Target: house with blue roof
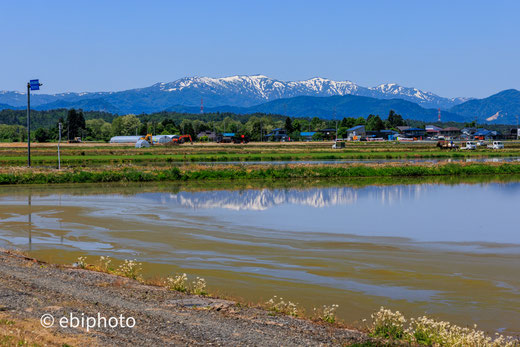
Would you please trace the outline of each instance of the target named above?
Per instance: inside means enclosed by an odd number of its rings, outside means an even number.
[[[302,140],[307,141],[312,141],[314,134],[316,134],[316,132],[312,132],[312,131],[310,132],[300,132],[300,137],[301,135]]]
[[[479,128],[473,135],[476,139],[483,139],[487,140],[496,139],[500,138],[502,134],[500,132],[496,131],[491,131],[483,128]]]
[[[367,133],[366,134],[366,129],[365,125],[359,125],[348,129],[347,132],[347,137],[350,139],[357,137],[357,138],[366,137]]]

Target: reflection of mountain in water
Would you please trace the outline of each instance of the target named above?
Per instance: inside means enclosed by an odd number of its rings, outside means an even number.
[[[146,193],[140,196],[167,204],[174,204],[189,208],[222,208],[234,210],[265,210],[275,206],[286,204],[309,206],[319,208],[323,207],[354,204],[360,199],[366,199],[390,205],[403,199],[417,199],[428,185],[414,185],[410,186],[391,186],[383,187],[373,186],[361,188],[344,187],[301,189],[287,189],[235,190],[189,192],[183,191],[176,194]]]
[[[220,191],[192,193],[182,192],[170,196],[172,200],[185,207],[198,208],[213,208],[217,207],[236,210],[264,210],[274,206],[285,204],[290,204],[305,205],[315,207],[323,207],[333,205],[349,204],[355,202],[357,198],[357,194],[356,190],[350,189],[321,189],[299,190],[275,190],[263,189],[261,190],[229,191]]]

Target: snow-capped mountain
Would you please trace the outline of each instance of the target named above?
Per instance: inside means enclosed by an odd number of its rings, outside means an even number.
[[[293,81],[287,82],[273,79],[263,75],[253,75],[251,76],[236,76],[221,78],[195,77],[188,77],[169,83],[161,83],[151,86],[167,92],[183,92],[198,90],[205,94],[224,95],[233,94],[229,96],[232,100],[226,105],[246,107],[273,100],[298,96],[318,96],[351,95],[365,96],[383,99],[389,99],[398,98],[417,103],[425,108],[448,108],[468,100],[467,98],[444,98],[430,92],[425,92],[415,88],[402,87],[396,84],[382,84],[375,87],[366,87],[360,86],[350,81],[336,81],[318,77],[300,81]],[[242,103],[236,102],[232,95],[242,98],[247,97]],[[207,106],[222,106],[211,102]]]
[[[347,95],[366,96],[381,99],[402,99],[416,103],[425,108],[438,108],[447,109],[466,100],[462,98],[444,98],[429,92],[424,92],[415,88],[408,88],[393,84],[384,84],[374,87],[366,87],[360,86],[350,81],[335,81],[323,78],[312,78],[307,80],[286,82],[270,78],[263,75],[243,75],[220,78],[200,77],[187,77],[168,83],[158,83],[149,87],[116,92],[74,93],[64,93],[51,95],[36,93],[31,96],[31,104],[38,109],[49,109],[63,107],[80,107],[91,110],[103,110],[119,113],[136,113],[161,111],[176,106],[198,106],[203,98],[205,107],[231,106],[242,107],[248,107],[279,99],[300,96],[326,96]],[[17,92],[0,91],[0,104],[5,104],[17,107],[23,107],[26,102],[25,94]]]
[[[398,98],[417,103],[422,106],[428,108],[438,108],[447,109],[455,105],[457,105],[469,100],[470,98],[459,97],[455,98],[444,98],[430,92],[425,92],[415,88],[403,87],[393,83],[389,83],[385,84],[382,84],[375,87],[368,88],[374,93],[370,95],[364,95],[379,98]]]

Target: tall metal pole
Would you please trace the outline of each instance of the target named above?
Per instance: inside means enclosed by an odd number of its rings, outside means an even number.
[[[520,139],[519,121],[519,117],[518,115],[516,116],[517,122],[517,140]]]
[[[28,167],[31,167],[31,162],[30,143],[31,139],[30,134],[30,83],[28,83],[27,86],[27,123],[28,143],[27,151],[28,161]]]
[[[59,133],[58,148],[58,170],[61,170],[61,166],[60,151],[61,134],[62,128],[62,124],[60,121],[58,125],[59,129]]]

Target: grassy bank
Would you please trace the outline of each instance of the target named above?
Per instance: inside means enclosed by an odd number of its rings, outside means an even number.
[[[131,182],[220,180],[282,179],[301,178],[343,178],[366,177],[412,177],[435,176],[455,176],[460,177],[478,175],[503,175],[520,174],[520,164],[502,163],[481,163],[475,164],[462,163],[437,165],[427,164],[401,165],[390,164],[372,165],[305,165],[267,166],[254,165],[245,167],[239,166],[228,166],[214,167],[196,166],[176,167],[164,169],[126,167],[114,168],[53,170],[49,169],[45,170],[17,169],[0,171],[0,184],[42,184],[65,183]]]

